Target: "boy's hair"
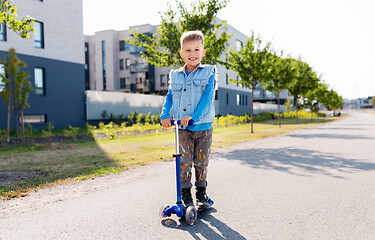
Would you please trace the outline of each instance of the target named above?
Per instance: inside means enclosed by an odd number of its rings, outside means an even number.
[[[181,49],[182,49],[183,42],[184,43],[188,41],[197,40],[203,41],[202,42],[203,45],[204,43],[204,37],[203,33],[199,30],[195,30],[197,31],[188,31],[183,33],[180,39]]]

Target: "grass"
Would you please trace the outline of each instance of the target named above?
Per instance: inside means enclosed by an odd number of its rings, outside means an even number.
[[[74,181],[84,180],[112,173],[115,174],[120,174],[125,170],[139,166],[143,166],[157,162],[171,160],[175,149],[173,130],[167,132],[135,136],[119,137],[112,139],[93,140],[89,141],[60,143],[8,148],[0,148],[0,168],[2,172],[24,172],[35,174],[34,178],[22,181],[15,182],[4,185],[0,185],[0,195],[2,199],[10,199],[16,197],[26,196],[29,191],[49,187]],[[334,118],[310,121],[309,119],[299,119],[299,124],[295,124],[295,119],[282,119],[282,127],[279,128],[277,119],[265,121],[261,123],[254,123],[254,133],[250,134],[250,124],[244,124],[225,127],[214,127],[213,150],[222,147],[249,140],[267,137],[310,126],[334,120]]]

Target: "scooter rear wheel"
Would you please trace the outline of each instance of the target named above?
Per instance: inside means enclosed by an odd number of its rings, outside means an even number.
[[[196,222],[197,218],[197,209],[194,207],[190,206],[186,209],[185,218],[186,222],[190,225],[192,225]]]
[[[164,215],[165,210],[166,210],[172,206],[170,204],[166,204],[162,206],[159,211],[159,216],[161,220],[162,220],[170,216],[171,215]]]

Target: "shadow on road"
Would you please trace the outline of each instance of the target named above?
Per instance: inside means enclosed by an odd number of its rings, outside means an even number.
[[[173,228],[189,232],[194,239],[247,239],[239,233],[228,226],[224,223],[213,216],[212,213],[218,212],[213,208],[203,211],[199,213],[198,218],[195,224],[191,226],[186,223],[184,219],[180,219],[178,225],[175,220],[171,219],[166,219],[162,221],[162,225],[169,228]]]
[[[258,148],[234,151],[219,157],[224,159],[233,160],[240,160],[254,168],[276,170],[296,175],[307,176],[306,174],[300,174],[300,170],[308,174],[310,173],[321,174],[341,178],[341,177],[336,176],[337,172],[344,172],[349,173],[361,170],[362,171],[368,171],[375,170],[375,163],[362,161],[358,159],[353,159],[343,158],[335,155],[324,153],[318,151],[301,149],[287,147],[287,148],[270,149],[268,148]]]
[[[337,134],[292,134],[287,136],[298,138],[302,138],[306,139],[317,138],[336,139],[345,139],[349,140],[366,139],[373,139],[369,137],[351,135]]]

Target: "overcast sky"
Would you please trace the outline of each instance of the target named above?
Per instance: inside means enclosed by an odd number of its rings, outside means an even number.
[[[350,99],[375,95],[375,1],[371,0],[266,0],[259,1],[250,0],[231,0],[225,9],[219,12],[218,16],[240,31],[249,36],[252,30],[259,35],[266,41],[272,41],[274,50],[282,50],[296,58],[301,56],[302,60],[310,64],[318,74],[323,74],[324,81],[342,96]],[[84,32],[87,36],[93,34],[97,31],[112,29],[117,30],[126,30],[131,26],[149,23],[155,25],[160,23],[160,11],[167,11],[167,0],[105,0],[83,0],[83,10]],[[184,1],[189,6],[192,0]]]

